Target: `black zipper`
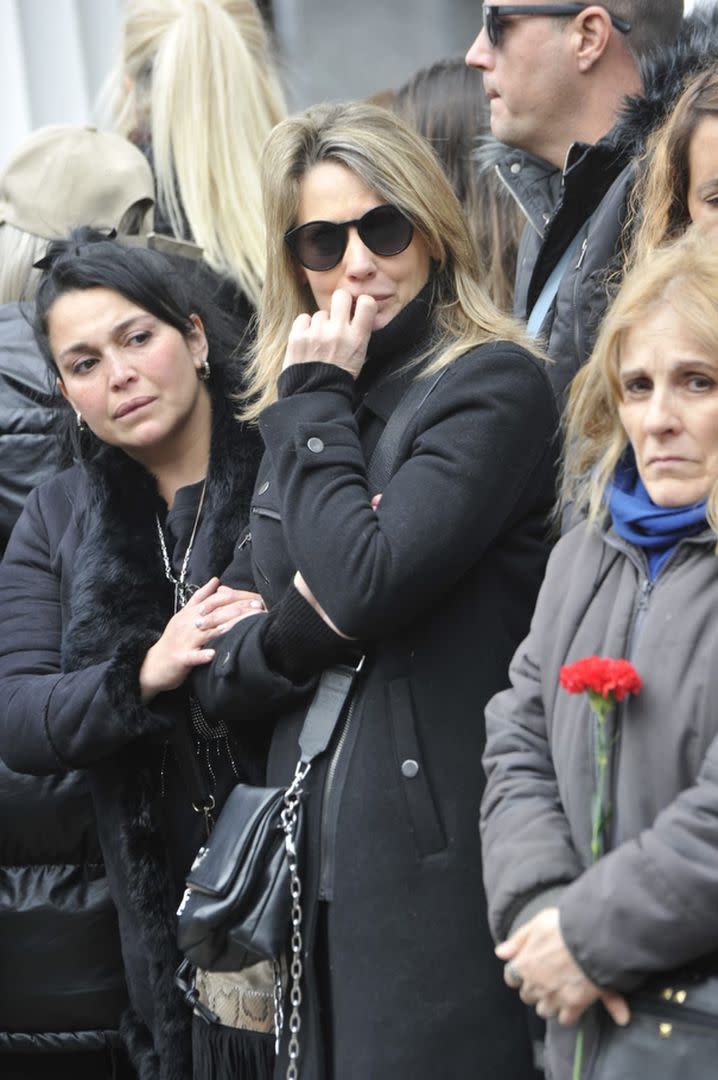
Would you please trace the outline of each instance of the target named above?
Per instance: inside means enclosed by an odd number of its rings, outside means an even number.
[[[281,521],[281,514],[276,510],[269,508],[252,506],[251,509],[251,513],[262,517],[266,517],[277,521]]]
[[[579,316],[578,311],[578,296],[581,279],[579,272],[583,263],[588,244],[588,236],[586,235],[583,240],[579,256],[574,269],[574,277],[572,295],[572,304],[574,324],[574,346],[576,354],[576,359],[579,364],[583,363],[583,359],[581,356],[581,340],[582,320]]]
[[[271,585],[268,577],[262,568],[257,562],[256,557],[252,556],[254,568],[262,578],[266,585]],[[252,534],[249,530],[238,544],[235,554],[242,550],[246,546],[252,542]]]

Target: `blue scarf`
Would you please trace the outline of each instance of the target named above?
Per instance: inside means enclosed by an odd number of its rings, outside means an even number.
[[[615,531],[622,537],[643,550],[647,556],[651,578],[655,579],[658,572],[682,538],[700,533],[706,526],[706,499],[687,506],[672,508],[657,506],[651,499],[637,471],[633,451],[629,448],[617,468],[612,482],[607,489],[606,498]]]

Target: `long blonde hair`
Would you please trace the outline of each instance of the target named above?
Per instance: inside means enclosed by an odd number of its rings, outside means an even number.
[[[660,245],[681,235],[691,222],[688,208],[690,143],[700,122],[707,116],[718,116],[718,71],[711,69],[702,73],[688,82],[676,104],[665,120],[649,139],[642,159],[640,177],[632,192],[628,230],[637,227],[628,252],[628,263],[633,266],[645,258]]]
[[[218,273],[230,277],[256,306],[264,275],[264,233],[259,165],[262,144],[270,130],[286,113],[284,98],[270,53],[268,35],[253,0],[128,0],[120,59],[110,81],[114,96],[113,121],[116,130],[127,136],[150,133],[159,204],[168,217],[175,236],[182,238],[188,224],[193,240],[203,248],[206,261]]]
[[[680,239],[655,251],[652,257],[633,268],[626,277],[602,324],[591,359],[572,381],[566,417],[566,434],[561,501],[562,506],[574,505],[577,511],[586,513],[589,521],[600,521],[605,515],[604,499],[607,487],[628,444],[628,439],[618,413],[621,396],[619,369],[626,335],[656,308],[670,305],[690,333],[705,349],[718,358],[718,249],[706,243],[704,234],[692,226]],[[718,485],[716,481],[709,495],[707,517],[712,528],[718,533]]]
[[[290,329],[298,314],[316,311],[314,299],[284,241],[285,233],[295,224],[302,176],[314,166],[327,160],[342,164],[387,202],[400,207],[424,239],[435,265],[433,276],[437,357],[426,370],[439,370],[472,347],[498,337],[530,347],[521,324],[498,311],[481,284],[477,257],[455,194],[430,146],[402,120],[383,108],[362,103],[320,105],[280,123],[268,139],[262,159],[262,175],[267,236],[267,271],[261,303],[256,349],[249,366],[249,400],[243,418],[253,419],[277,397],[277,385]]]

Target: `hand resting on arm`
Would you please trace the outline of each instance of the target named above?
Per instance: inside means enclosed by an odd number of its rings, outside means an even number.
[[[221,585],[218,578],[214,577],[194,593],[186,605],[170,619],[161,637],[148,651],[141,666],[139,677],[142,700],[146,705],[159,693],[175,689],[181,685],[194,668],[208,663],[214,658],[215,649],[205,647],[207,642],[226,632],[244,617],[259,613],[265,609],[260,594],[243,590],[237,590]]]

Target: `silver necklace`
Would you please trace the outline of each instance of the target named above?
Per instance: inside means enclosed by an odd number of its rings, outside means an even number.
[[[174,577],[159,516],[155,515],[156,525],[164,567],[165,577],[174,587],[174,613],[186,605],[196,588],[187,582],[188,566],[204,503],[207,482],[205,477],[203,484],[191,534],[182,562],[179,577]]]
[[[216,779],[211,759],[211,752],[217,755],[222,739],[235,779],[240,780],[240,773],[232,753],[230,731],[225,721],[221,719],[210,726],[205,719],[200,703],[190,694],[189,700],[191,726],[194,738],[194,750],[199,760],[203,750],[207,772],[215,789]],[[193,525],[178,577],[173,574],[164,536],[158,515],[155,515],[156,525],[166,578],[174,587],[174,614],[185,605],[197,587],[187,582],[189,562],[204,503],[207,482],[205,477]],[[214,807],[214,795],[210,793],[210,803],[206,806],[192,806],[196,811],[205,813],[208,832],[211,824],[211,812]],[[168,746],[166,742],[160,770],[160,790],[163,798],[165,794],[165,771]]]

